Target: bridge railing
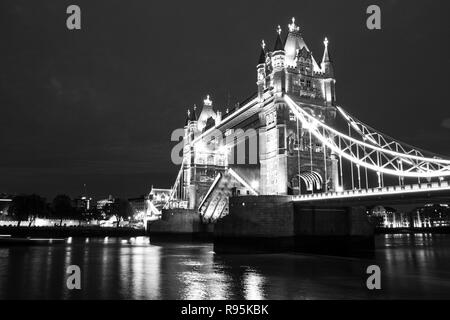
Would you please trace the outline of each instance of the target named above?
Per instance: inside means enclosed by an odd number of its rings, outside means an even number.
[[[442,182],[425,183],[408,185],[396,186],[388,186],[380,188],[358,189],[341,191],[339,192],[331,192],[308,194],[292,196],[292,201],[302,201],[319,200],[330,199],[347,198],[363,196],[379,195],[388,194],[397,194],[419,192],[425,191],[440,190],[450,190],[450,185],[448,181],[440,181]]]

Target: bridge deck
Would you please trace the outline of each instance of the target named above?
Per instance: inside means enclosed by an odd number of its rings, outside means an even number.
[[[426,201],[450,201],[450,184],[446,181],[441,182],[416,184],[412,185],[396,186],[392,186],[380,188],[375,188],[352,190],[348,190],[340,192],[333,192],[310,194],[301,195],[292,197],[292,201],[297,202],[315,204],[323,204],[332,202],[334,203],[349,202],[362,204],[366,202],[374,203],[377,202],[402,203],[420,203]]]

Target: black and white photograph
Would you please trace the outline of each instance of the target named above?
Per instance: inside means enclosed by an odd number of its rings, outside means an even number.
[[[275,317],[278,310],[270,304],[284,299],[294,305],[302,300],[450,300],[450,63],[450,6],[447,1],[365,0],[282,0],[276,1],[194,0],[190,1],[110,0],[0,0],[0,300],[147,301],[149,313],[166,300],[177,301],[164,307],[180,320],[186,317],[208,318]]]

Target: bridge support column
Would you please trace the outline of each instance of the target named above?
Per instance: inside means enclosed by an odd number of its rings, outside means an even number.
[[[369,222],[364,207],[302,207],[299,203],[294,203],[287,196],[245,196],[230,198],[229,214],[217,222],[214,229],[214,249],[216,253],[276,252],[295,251],[309,253],[340,255],[353,255],[370,254],[374,248],[373,229]]]
[[[374,248],[374,236],[373,227],[370,223],[367,216],[365,207],[342,207],[320,206],[303,206],[299,203],[294,204],[295,218],[295,250],[301,252],[321,254],[340,255],[350,256],[370,254]]]
[[[201,220],[200,215],[197,210],[183,209],[170,209],[162,211],[162,216],[160,220],[153,221],[148,223],[147,231],[150,237],[150,242],[156,239],[161,240],[209,240],[212,238],[213,226],[212,224],[204,224]]]

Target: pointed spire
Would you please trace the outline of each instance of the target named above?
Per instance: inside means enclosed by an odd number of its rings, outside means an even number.
[[[284,50],[283,42],[281,38],[281,30],[282,32],[280,25],[278,25],[277,30],[277,37],[274,48],[273,52],[274,51],[279,51]]]
[[[215,121],[217,120],[217,115],[215,111],[213,109],[213,102],[210,97],[210,95],[207,95],[205,99],[203,101],[203,106],[202,110],[198,116],[197,127],[199,131],[203,131],[203,130],[206,126],[209,118],[213,118],[211,119]]]
[[[205,106],[210,106],[212,105],[212,101],[210,99],[210,95],[207,95],[206,99],[203,101]]]
[[[191,116],[192,120],[193,121],[197,121],[197,115],[196,111],[197,107],[195,103],[193,107],[192,118]]]
[[[300,28],[295,23],[295,17],[292,17],[292,23],[288,25],[289,31],[290,32],[299,32]]]
[[[324,52],[322,61],[321,66],[322,71],[330,77],[334,77],[334,72],[331,60],[329,55],[328,48],[328,40],[329,39],[325,38],[323,44],[324,42]]]
[[[190,118],[190,111],[188,108],[187,112],[187,116],[185,121],[185,125],[186,127],[191,119]]]
[[[329,41],[328,40],[326,36],[323,43],[324,43],[324,53],[323,57],[322,62],[323,63],[331,62],[329,55],[328,49],[328,45]]]
[[[265,48],[266,45],[264,40],[262,40],[261,45],[261,51],[258,63],[258,65],[263,64],[265,64],[266,57],[266,53]]]

